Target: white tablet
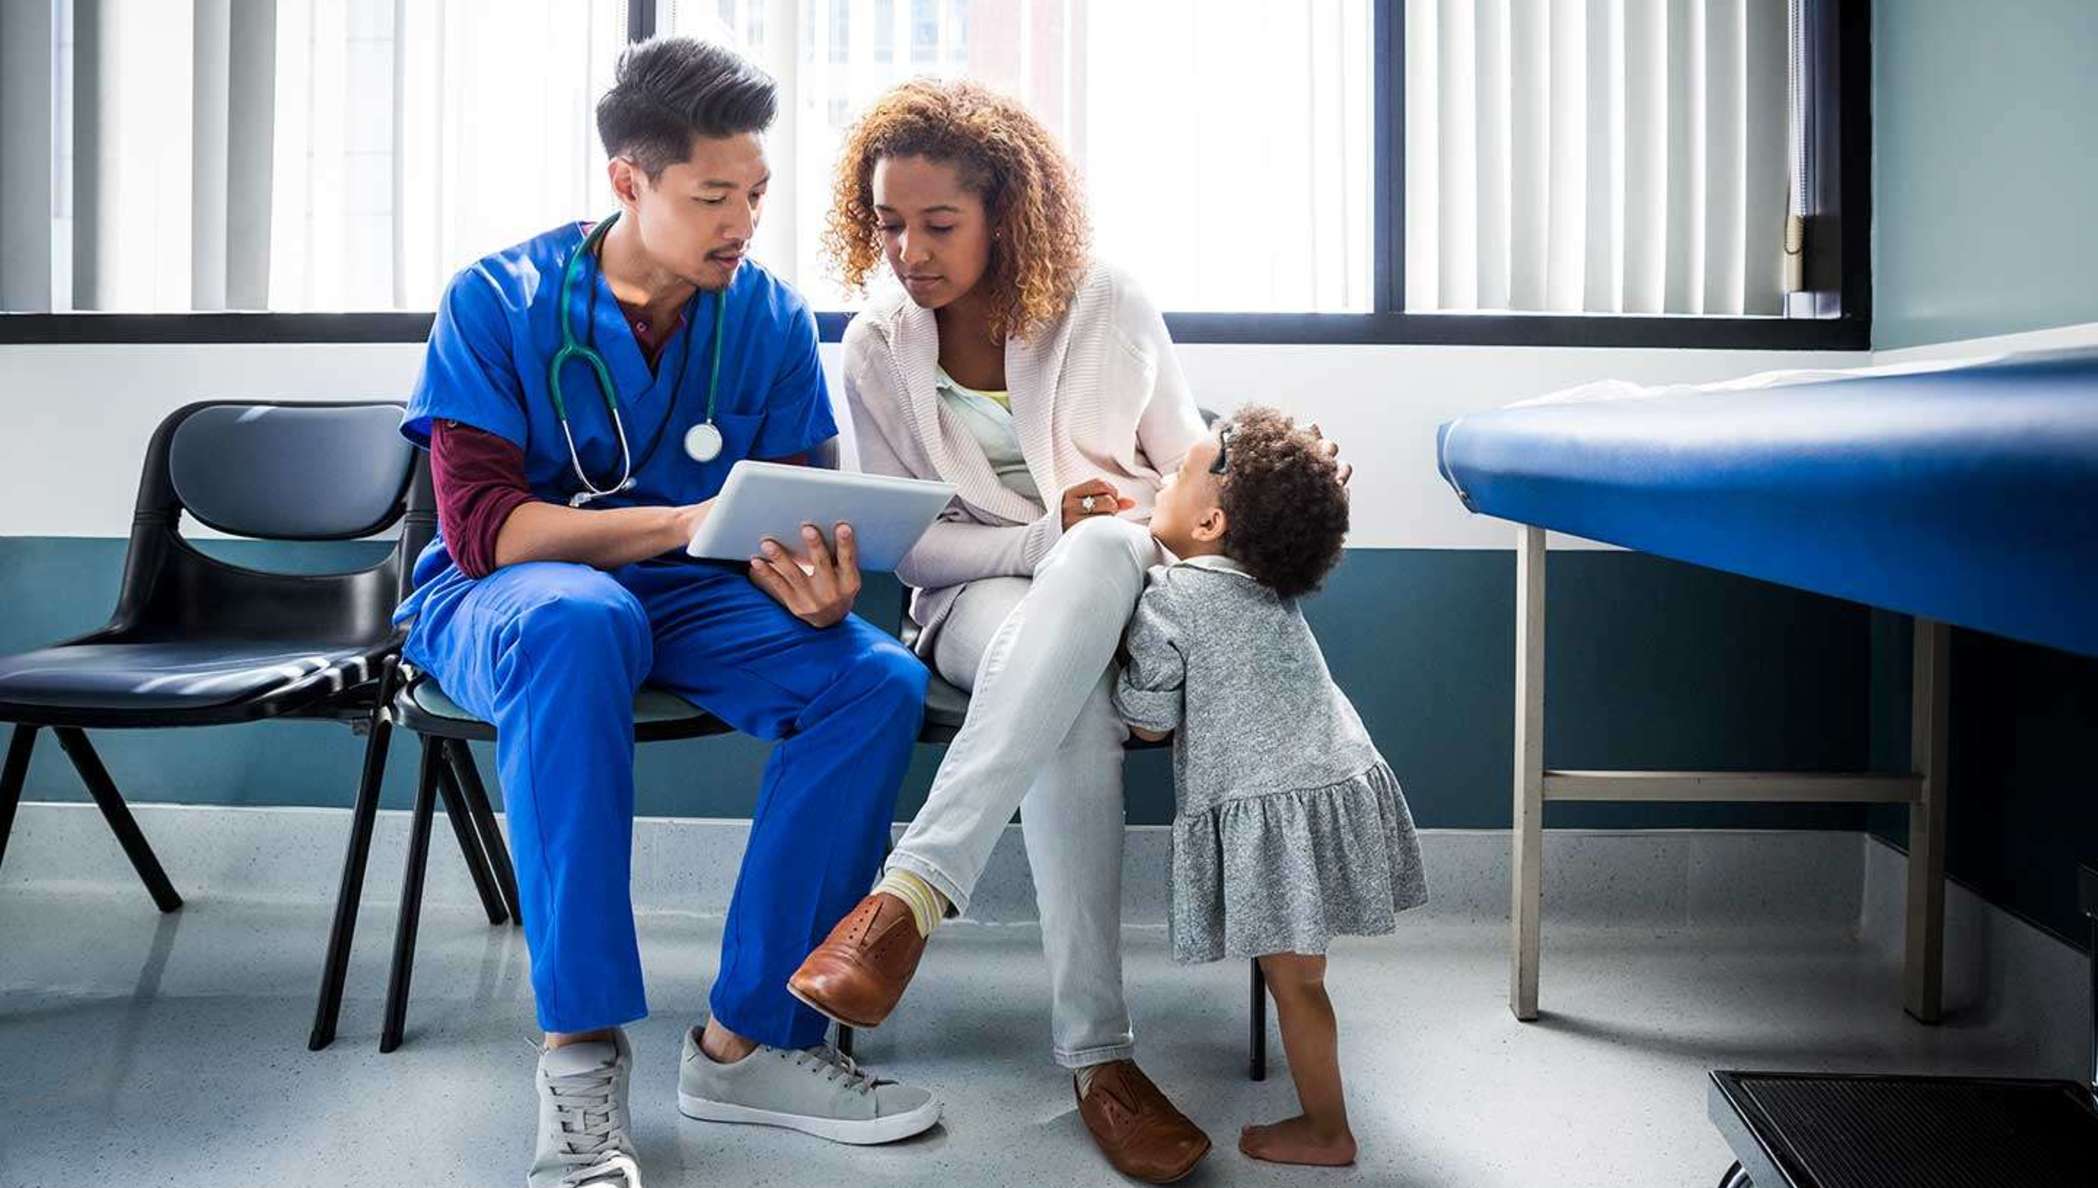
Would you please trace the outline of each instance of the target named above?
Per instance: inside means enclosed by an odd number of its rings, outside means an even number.
[[[957,488],[948,483],[853,473],[795,465],[744,460],[734,464],[714,506],[687,546],[690,556],[744,562],[759,554],[762,540],[770,536],[792,550],[800,549],[802,525],[814,523],[832,545],[833,526],[842,521],[853,526],[861,571],[892,571],[953,497]]]

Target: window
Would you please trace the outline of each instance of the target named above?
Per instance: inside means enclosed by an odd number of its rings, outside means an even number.
[[[1406,0],[1406,303],[1408,310],[1779,315],[1787,186],[1786,5],[1780,0],[1569,0],[1480,4]]]
[[[14,0],[0,4],[6,105],[0,112],[0,312],[0,340],[419,338],[446,277],[477,255],[611,205],[591,112],[625,43],[658,30],[718,39],[750,55],[782,82],[782,109],[770,141],[775,180],[755,254],[828,313],[852,309],[818,249],[838,146],[851,120],[890,85],[918,74],[973,78],[1018,96],[1061,138],[1086,179],[1098,253],[1139,276],[1182,341],[1494,342],[1629,345],[1849,347],[1869,337],[1869,70],[1869,11],[1857,0],[635,0]]]
[[[448,278],[467,261],[610,201],[591,111],[628,36],[624,6],[614,0],[466,0],[443,4],[367,0],[32,0],[0,8],[0,42],[28,35],[50,44],[42,112],[7,112],[4,303],[8,310],[159,312],[206,310],[338,311],[431,309]],[[36,204],[12,181],[15,168],[41,157],[53,163],[38,179],[50,201]]]
[[[772,137],[775,177],[754,255],[799,286],[819,309],[848,309],[856,300],[837,286],[818,250],[837,155],[850,121],[889,87],[919,74],[971,78],[1021,97],[1065,145],[1086,178],[1098,253],[1142,278],[1151,297],[1167,310],[1252,312],[1369,312],[1372,266],[1369,0],[1274,3],[1270,0],[1145,0],[1140,4],[1082,0],[806,0],[772,8],[810,19],[799,36],[782,20],[761,31],[716,3],[673,0],[664,9],[667,30],[729,43],[767,66],[783,86],[782,111]]]

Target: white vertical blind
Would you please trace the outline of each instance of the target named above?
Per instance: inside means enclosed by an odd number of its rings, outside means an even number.
[[[60,236],[60,212],[57,200],[61,158],[55,136],[61,110],[55,64],[65,33],[56,3],[0,3],[0,309],[44,311],[67,308],[70,294],[69,282],[55,273],[54,241]]]
[[[1780,244],[1785,208],[1785,0],[1406,0],[1406,302],[1409,309],[1756,315],[1779,314]]]
[[[627,38],[622,0],[0,0],[0,31],[6,34],[8,70],[0,121],[0,248],[5,248],[0,308],[158,312],[214,309],[333,310],[431,308],[448,277],[477,256],[611,205],[592,114]]]
[[[1510,167],[1508,171],[1510,194],[1546,194],[1546,201],[1513,203],[1510,210],[1508,302],[1517,308],[1542,308],[1546,303],[1547,244],[1546,231],[1549,214],[1549,143],[1550,99],[1548,0],[1509,0]]]
[[[1083,176],[1098,255],[1140,277],[1154,302],[1175,310],[1351,311],[1371,308],[1370,0],[1140,0],[667,0],[661,30],[725,42],[765,64],[781,85],[781,113],[767,139],[775,176],[754,249],[756,258],[797,285],[820,308],[848,308],[857,300],[830,275],[816,242],[829,208],[833,175],[844,136],[854,119],[889,88],[912,76],[966,77],[1018,98],[1057,137]]]
[[[1589,312],[1610,313],[1622,310],[1623,164],[1620,144],[1623,115],[1621,30],[1618,7],[1614,0],[1589,0],[1559,3],[1568,23],[1578,22],[1583,35],[1575,44],[1586,44],[1586,58],[1565,73],[1577,79],[1584,119],[1586,251],[1578,253],[1584,281],[1581,301],[1568,308]]]
[[[1757,113],[1745,120],[1743,186],[1743,312],[1758,313],[1782,309],[1782,247],[1788,200],[1788,130],[1784,120],[1765,118],[1761,113],[1784,108],[1787,104],[1788,46],[1786,5],[1758,0],[1745,0],[1743,17],[1744,37],[1744,114]]]
[[[449,277],[482,254],[612,206],[592,115],[626,40],[628,0],[0,0],[0,310],[363,310],[432,308]],[[900,80],[923,74],[969,77],[1015,95],[1064,143],[1085,179],[1098,255],[1140,276],[1156,303],[1175,310],[1346,312],[1372,309],[1372,0],[630,0],[655,6],[661,31],[716,38],[749,54],[781,82],[781,115],[768,137],[775,177],[755,254],[823,308],[850,307],[817,250],[842,133],[870,101]],[[1526,297],[1546,287],[1535,249],[1549,241],[1540,212],[1515,207],[1515,192],[1546,185],[1550,96],[1530,86],[1547,55],[1542,32],[1512,15],[1545,11],[1557,0],[1492,0],[1483,97],[1468,16],[1461,27],[1468,67],[1445,73],[1471,110],[1483,104],[1494,168],[1487,292],[1510,299],[1519,212]],[[1441,269],[1432,236],[1411,265],[1476,297],[1483,271],[1469,247],[1461,269]],[[1464,177],[1466,244],[1477,246],[1477,170]],[[1478,0],[1406,0],[1410,9],[1468,11]],[[1413,47],[1414,62],[1435,78],[1435,47]],[[1419,197],[1417,225],[1435,229],[1435,202]]]

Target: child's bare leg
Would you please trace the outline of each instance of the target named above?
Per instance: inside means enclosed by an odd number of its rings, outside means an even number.
[[[1303,1113],[1273,1124],[1244,1127],[1239,1148],[1250,1157],[1275,1162],[1336,1166],[1350,1164],[1356,1157],[1356,1144],[1348,1124],[1338,1061],[1336,1019],[1324,986],[1325,956],[1284,953],[1258,958],[1268,987],[1275,1000],[1284,1049]]]

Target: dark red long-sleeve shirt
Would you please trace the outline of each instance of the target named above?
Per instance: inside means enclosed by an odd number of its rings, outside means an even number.
[[[440,419],[433,423],[431,442],[432,479],[437,500],[440,529],[455,564],[471,578],[485,577],[496,569],[496,542],[503,525],[518,506],[536,499],[526,481],[523,450],[503,437],[457,421]],[[666,347],[684,323],[682,317],[659,337],[651,333],[647,319],[623,302],[621,307],[652,372]]]

